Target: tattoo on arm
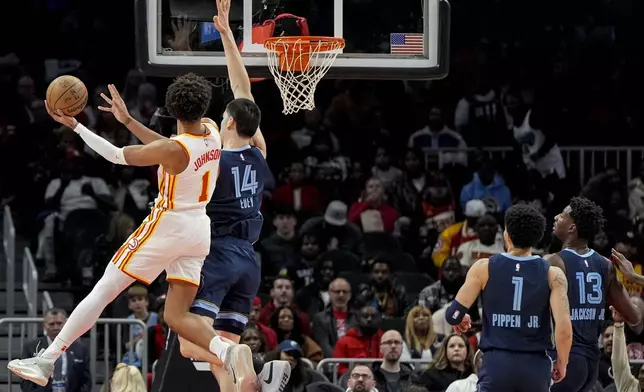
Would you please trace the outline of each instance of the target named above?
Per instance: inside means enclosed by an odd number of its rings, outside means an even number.
[[[559,287],[561,291],[560,296],[566,312],[570,314],[570,310],[569,301],[567,295],[568,285],[567,280],[565,276],[562,272],[557,272],[555,279],[555,284]]]

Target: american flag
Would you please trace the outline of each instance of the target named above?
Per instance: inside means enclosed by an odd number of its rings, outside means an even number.
[[[423,47],[424,35],[421,33],[390,33],[390,53],[394,54],[413,55],[415,54],[424,55],[424,45]]]

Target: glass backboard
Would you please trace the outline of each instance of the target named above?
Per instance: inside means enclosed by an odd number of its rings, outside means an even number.
[[[400,1],[366,0],[232,0],[230,21],[245,62],[251,77],[270,77],[263,41],[266,37],[283,35],[294,36],[303,35],[341,37],[345,39],[346,46],[328,73],[326,78],[345,79],[436,79],[447,75],[449,64],[450,5],[446,0],[410,0]],[[146,73],[155,76],[175,76],[190,71],[207,76],[220,77],[226,76],[225,60],[220,40],[211,19],[217,13],[215,0],[136,0],[137,65]]]

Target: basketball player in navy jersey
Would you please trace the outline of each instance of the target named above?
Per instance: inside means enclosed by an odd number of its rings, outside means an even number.
[[[479,348],[485,353],[479,375],[478,392],[512,391],[517,392],[548,392],[553,380],[559,383],[566,375],[566,367],[572,340],[572,330],[567,293],[567,279],[560,268],[551,266],[541,257],[532,255],[531,248],[539,243],[544,234],[546,221],[542,214],[532,206],[516,205],[506,211],[505,220],[506,228],[504,235],[507,252],[493,256],[488,259],[479,259],[469,270],[464,284],[446,313],[446,320],[459,331],[464,332],[472,325],[467,311],[482,293],[483,313],[483,328]],[[555,332],[558,360],[553,364],[546,351],[551,348],[551,313],[556,323]]]
[[[602,330],[602,325],[605,319],[606,301],[612,304],[631,326],[640,325],[639,311],[632,305],[625,289],[617,279],[613,266],[607,259],[588,247],[589,242],[602,228],[604,221],[602,209],[591,201],[582,197],[574,197],[564,211],[555,217],[553,232],[563,243],[563,249],[559,253],[548,255],[544,258],[551,264],[563,270],[569,282],[568,292],[573,330],[573,341],[567,369],[568,376],[560,383],[553,386],[552,391],[559,392],[583,392],[589,390],[598,379],[600,352],[598,346],[598,338]]]
[[[206,208],[211,221],[211,249],[202,269],[202,285],[191,307],[191,311],[202,316],[207,323],[214,323],[217,335],[211,343],[209,352],[180,337],[182,356],[208,362],[213,366],[224,366],[233,379],[233,385],[237,392],[258,390],[276,392],[283,390],[290,375],[290,367],[287,361],[274,361],[267,363],[258,378],[253,368],[252,355],[249,346],[237,344],[248,321],[253,301],[261,283],[261,268],[252,245],[259,237],[263,222],[260,207],[264,188],[273,178],[266,161],[266,145],[259,127],[261,113],[252,96],[250,81],[228,20],[231,0],[217,0],[218,13],[214,18],[215,27],[220,33],[225,53],[230,83],[235,98],[226,106],[220,128],[222,146],[219,171],[203,181],[217,181],[212,198]],[[216,377],[222,373],[214,371]]]

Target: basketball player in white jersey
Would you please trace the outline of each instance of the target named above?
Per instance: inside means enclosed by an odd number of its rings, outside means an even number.
[[[47,106],[48,112],[54,120],[74,130],[90,148],[114,164],[138,166],[159,165],[158,177],[159,193],[151,213],[114,255],[101,278],[90,293],[76,308],[57,337],[47,349],[43,349],[33,358],[11,361],[7,367],[20,377],[45,387],[53,372],[55,362],[72,343],[92,327],[107,305],[136,280],[149,284],[165,270],[170,284],[165,305],[164,317],[170,329],[205,350],[209,350],[217,333],[199,316],[188,312],[198,290],[202,265],[210,249],[210,222],[205,209],[214,191],[222,145],[216,124],[201,120],[210,105],[212,88],[208,80],[193,74],[189,74],[179,78],[169,86],[166,95],[166,106],[170,114],[177,119],[178,136],[167,138],[149,130],[142,132],[143,125],[122,113],[128,113],[124,103],[113,85],[108,86],[113,99],[102,96],[111,107],[98,107],[104,111],[110,111],[146,144],[118,148],[59,110],[55,111]],[[240,345],[227,345],[226,360],[236,361]]]

